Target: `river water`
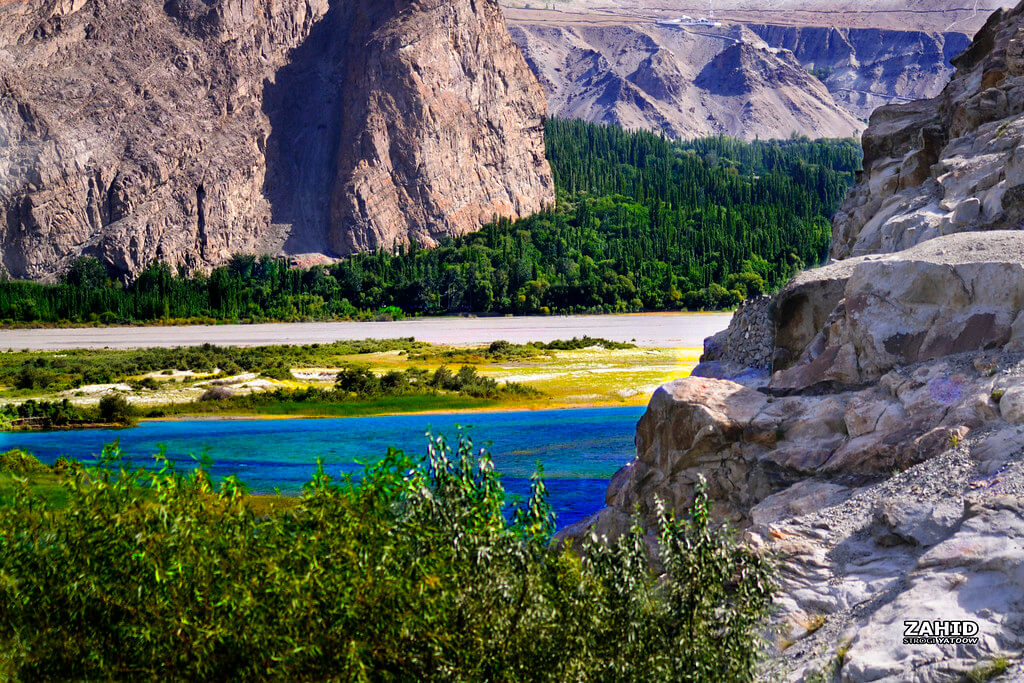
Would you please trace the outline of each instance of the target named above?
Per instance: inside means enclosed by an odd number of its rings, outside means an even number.
[[[214,477],[237,474],[253,493],[298,494],[314,472],[317,458],[321,458],[329,475],[360,471],[357,461],[365,462],[382,456],[390,445],[415,455],[425,453],[427,430],[442,433],[454,442],[460,425],[477,446],[488,446],[509,494],[527,496],[530,476],[541,463],[559,529],[600,509],[609,478],[633,457],[635,426],[644,409],[640,407],[388,416],[358,418],[254,420],[250,419],[157,421],[122,430],[91,430],[32,433],[0,433],[0,452],[20,446],[49,464],[62,455],[88,462],[106,445],[116,440],[136,465],[146,465],[162,445],[179,466],[193,466],[192,456],[210,455]]]

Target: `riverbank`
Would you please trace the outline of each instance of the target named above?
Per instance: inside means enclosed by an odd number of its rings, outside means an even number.
[[[373,462],[395,447],[415,458],[426,453],[428,431],[454,441],[461,432],[471,436],[477,448],[487,446],[510,496],[528,497],[531,477],[541,463],[560,526],[577,521],[599,509],[608,479],[633,457],[636,422],[645,410],[636,406],[566,410],[523,410],[361,417],[346,419],[255,419],[143,421],[137,428],[125,430],[91,430],[77,433],[59,432],[0,433],[0,453],[17,448],[34,454],[48,466],[63,458],[92,464],[105,446],[116,441],[124,457],[135,466],[154,467],[153,455],[162,451],[184,471],[205,460],[215,481],[236,474],[252,493],[300,494],[315,472],[318,459],[334,480],[362,471],[360,463]]]
[[[31,401],[56,403],[67,401],[73,409],[93,414],[103,396],[119,396],[131,406],[135,417],[146,419],[185,419],[193,417],[358,417],[385,415],[558,409],[644,405],[655,388],[670,380],[687,376],[699,359],[700,348],[680,349],[637,348],[598,340],[547,345],[498,345],[485,349],[430,345],[402,339],[321,345],[175,350],[162,349],[0,353],[0,413]],[[354,372],[349,388],[338,391],[334,382],[340,371]]]
[[[546,342],[583,336],[598,337],[648,348],[680,348],[701,347],[704,338],[726,328],[732,314],[727,313],[654,313],[528,317],[449,317],[408,319],[399,321],[315,323],[272,323],[186,326],[182,327],[109,327],[6,329],[0,337],[0,349],[43,351],[79,349],[135,349],[149,347],[190,347],[208,344],[243,347],[324,343],[365,339],[388,339],[411,337],[430,344],[472,347],[503,340],[513,343]]]

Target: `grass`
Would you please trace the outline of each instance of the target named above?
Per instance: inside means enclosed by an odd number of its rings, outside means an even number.
[[[214,415],[342,417],[440,411],[553,408],[644,405],[655,388],[669,380],[687,376],[699,357],[700,349],[650,349],[586,339],[550,344],[508,344],[499,341],[487,347],[466,348],[431,345],[409,339],[248,348],[197,347],[190,349],[163,349],[0,353],[0,402],[20,402],[29,398],[52,401],[68,398],[75,406],[94,407],[105,390],[81,387],[82,381],[125,385],[120,391],[145,417],[176,417]],[[230,401],[197,401],[209,387],[208,380],[242,372],[257,374],[274,389],[330,388],[339,369],[364,366],[376,374],[420,368],[432,372],[442,365],[455,369],[468,364],[482,376],[503,383],[520,383],[532,391],[488,399],[442,393],[354,399],[338,402],[268,400],[255,407],[232,405]],[[13,387],[17,380],[41,382],[33,389]],[[303,379],[292,377],[291,372],[306,373]],[[25,367],[34,368],[26,377],[22,371]]]
[[[1006,657],[998,656],[980,663],[967,674],[967,680],[973,683],[984,683],[997,677],[1003,673],[1009,668],[1010,662]]]
[[[314,401],[276,401],[251,409],[213,402],[168,406],[164,409],[168,416],[182,417],[211,415],[238,416],[352,417],[437,411],[482,410],[516,406],[521,404],[514,400],[476,398],[464,396],[416,394],[337,403]]]
[[[7,472],[0,472],[0,507],[6,507],[13,503],[15,495],[26,484],[34,496],[38,496],[47,506],[62,507],[67,501],[67,491],[60,486],[60,476],[52,472],[23,475],[17,475]]]

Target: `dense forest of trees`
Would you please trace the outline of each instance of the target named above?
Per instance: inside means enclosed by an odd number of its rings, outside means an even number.
[[[299,320],[464,312],[520,314],[728,308],[748,296],[778,287],[796,271],[825,259],[830,237],[829,221],[861,165],[861,149],[854,140],[794,140],[745,142],[723,137],[678,143],[648,132],[629,132],[617,127],[554,119],[547,122],[547,149],[556,180],[558,203],[539,214],[517,221],[498,219],[476,232],[425,250],[414,243],[352,257],[328,266],[294,269],[284,259],[238,255],[226,266],[193,277],[156,262],[128,285],[110,277],[96,259],[80,258],[55,286],[13,281],[0,282],[0,321],[97,321],[105,323],[199,318]]]

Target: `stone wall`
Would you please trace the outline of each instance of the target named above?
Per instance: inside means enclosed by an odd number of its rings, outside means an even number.
[[[763,295],[745,301],[737,308],[727,329],[705,339],[701,363],[717,362],[721,364],[734,364],[743,368],[754,368],[758,370],[769,370],[774,346],[775,332],[773,316],[774,312],[774,296]]]

